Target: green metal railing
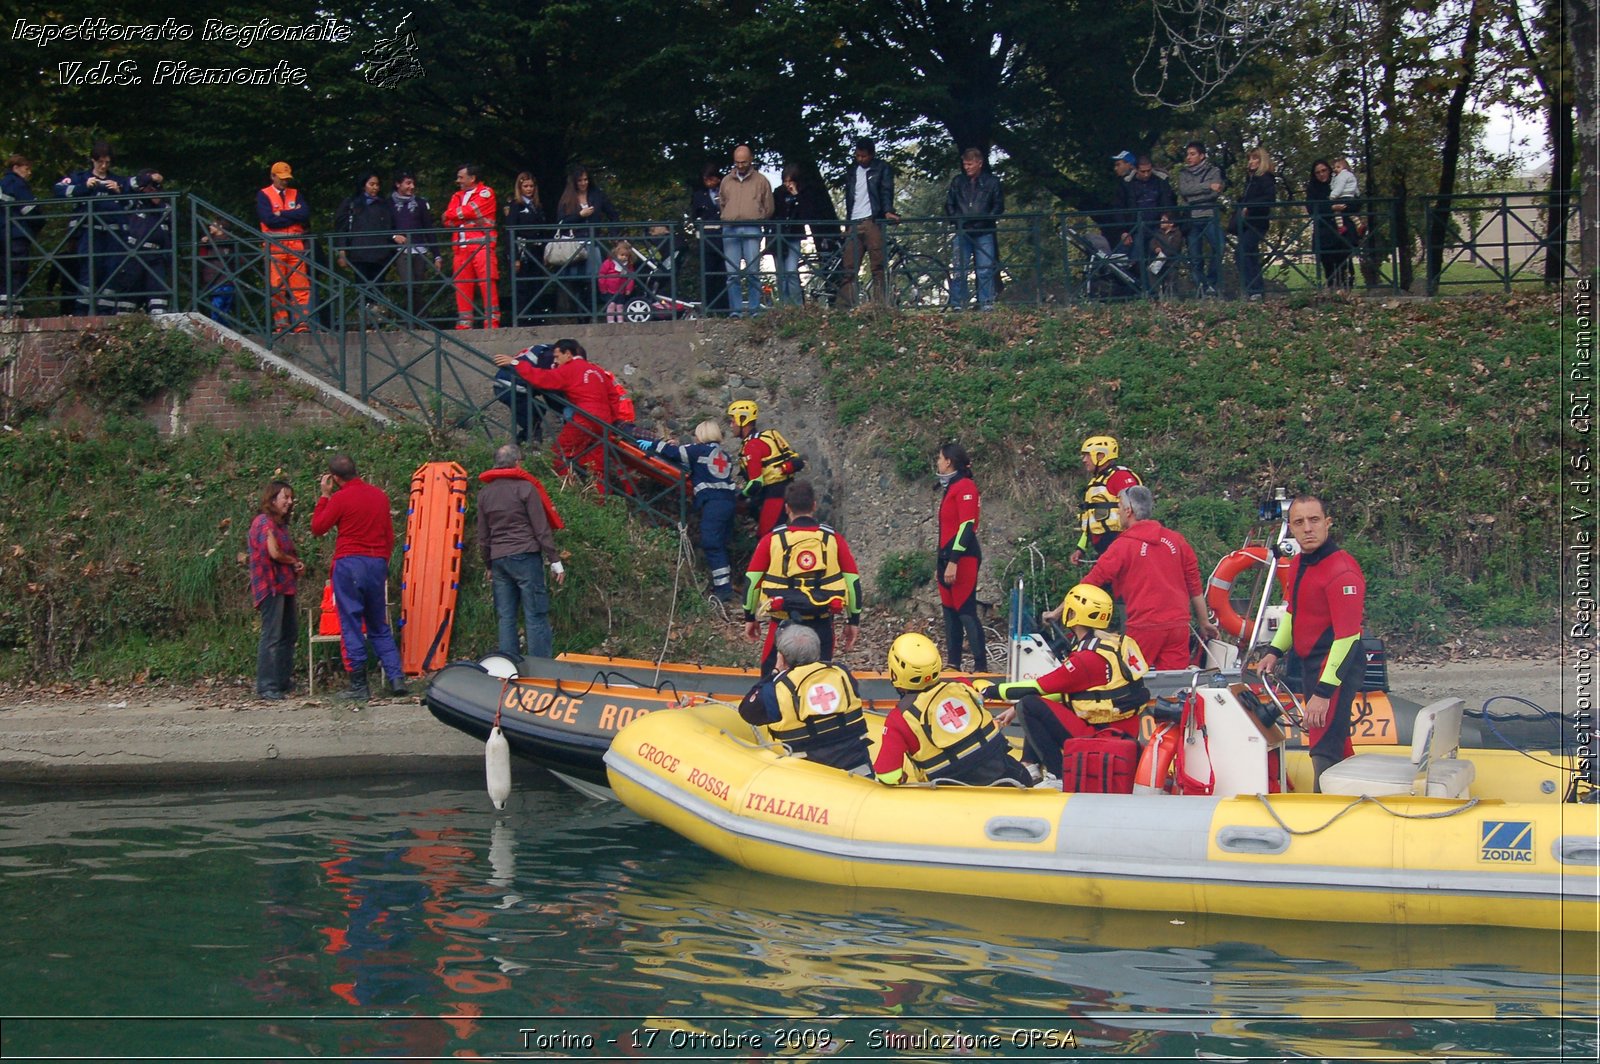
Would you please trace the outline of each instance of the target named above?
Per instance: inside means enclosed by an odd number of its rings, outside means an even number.
[[[1578,247],[1579,199],[1564,191],[1513,193],[1505,192],[1422,198],[1425,285],[1431,295],[1443,289],[1469,287],[1512,291],[1514,285],[1531,282],[1560,283],[1582,277],[1580,265],[1569,252]]]

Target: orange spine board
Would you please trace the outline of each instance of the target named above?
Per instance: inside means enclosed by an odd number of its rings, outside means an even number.
[[[428,462],[418,468],[412,478],[402,572],[399,638],[403,673],[411,677],[447,663],[460,582],[468,477],[464,468],[455,462]]]

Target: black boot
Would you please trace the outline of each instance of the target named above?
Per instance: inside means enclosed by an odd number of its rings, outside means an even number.
[[[366,702],[370,700],[370,693],[366,674],[364,670],[359,672],[349,672],[349,685],[346,690],[335,696],[339,700],[355,702]]]
[[[982,627],[976,614],[960,614],[961,624],[965,631],[973,659],[973,671],[980,673],[988,671],[986,649]]]
[[[390,695],[394,697],[407,697],[412,693],[403,676],[398,676],[388,680],[388,687]]]
[[[960,617],[954,610],[946,606],[942,608],[945,631],[946,655],[946,668],[955,671],[960,671],[963,648],[963,629]]]

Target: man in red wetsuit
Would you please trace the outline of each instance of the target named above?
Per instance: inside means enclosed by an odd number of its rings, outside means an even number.
[[[456,178],[458,187],[443,215],[445,225],[455,227],[453,269],[457,315],[456,329],[462,330],[475,328],[475,301],[481,309],[483,328],[500,328],[500,311],[497,288],[497,263],[495,247],[496,198],[492,188],[480,182],[480,170],[476,164],[466,164],[458,169]]]
[[[1160,670],[1184,669],[1190,664],[1189,623],[1191,609],[1198,629],[1205,640],[1220,638],[1220,631],[1210,618],[1204,598],[1195,552],[1180,533],[1166,528],[1153,518],[1153,494],[1140,484],[1123,490],[1118,499],[1122,531],[1083,577],[1083,582],[1104,587],[1124,602],[1126,634],[1137,642],[1152,668]]]
[[[1082,497],[1080,520],[1081,534],[1077,549],[1069,557],[1070,563],[1077,566],[1091,550],[1095,556],[1104,552],[1121,531],[1117,502],[1120,492],[1129,487],[1142,484],[1140,478],[1124,466],[1116,464],[1121,450],[1116,439],[1106,434],[1085,438],[1080,448],[1083,468],[1090,475]]]
[[[801,480],[791,483],[784,494],[788,521],[760,539],[747,567],[747,592],[745,600],[746,638],[753,642],[759,637],[758,611],[765,605],[769,618],[762,659],[762,676],[770,675],[777,664],[774,641],[780,622],[787,620],[811,628],[819,636],[821,661],[833,660],[835,615],[843,613],[846,621],[843,648],[847,653],[854,647],[859,633],[861,607],[857,564],[844,538],[815,519],[816,497],[811,483]]]
[[[388,496],[381,489],[360,479],[353,459],[342,454],[333,456],[321,481],[321,491],[311,519],[311,532],[318,537],[337,529],[331,576],[339,620],[343,657],[349,673],[349,688],[338,696],[344,700],[365,701],[370,697],[366,675],[367,655],[363,632],[376,651],[392,695],[407,695],[400,655],[387,618],[386,587],[388,568],[395,537]]]
[[[935,570],[945,626],[948,657],[952,668],[960,668],[964,633],[971,648],[974,672],[987,672],[986,647],[977,614],[976,588],[981,552],[977,536],[980,507],[979,491],[971,474],[971,460],[964,447],[952,441],[941,446],[936,461],[936,472],[944,491],[939,510],[938,547]]]
[[[603,444],[607,426],[623,420],[618,404],[627,397],[610,372],[590,362],[577,340],[564,338],[556,342],[553,368],[537,368],[530,361],[496,353],[494,360],[497,366],[514,368],[518,375],[536,388],[558,392],[575,408],[572,418],[566,422],[554,444],[555,457],[553,465],[558,475],[568,475],[574,463],[591,471],[598,477],[600,493],[605,494]]]
[[[757,511],[757,535],[765,535],[777,526],[784,513],[786,487],[805,466],[804,460],[775,429],[757,429],[759,409],[755,400],[734,400],[727,409],[729,421],[742,442],[740,456],[747,481],[742,493]]]
[[[1291,502],[1288,515],[1290,531],[1300,550],[1291,561],[1286,575],[1288,612],[1269,648],[1255,667],[1268,673],[1290,648],[1302,661],[1302,694],[1315,782],[1326,768],[1353,753],[1351,738],[1352,708],[1364,667],[1361,641],[1365,591],[1364,575],[1355,559],[1331,539],[1331,520],[1320,497],[1300,494]]]

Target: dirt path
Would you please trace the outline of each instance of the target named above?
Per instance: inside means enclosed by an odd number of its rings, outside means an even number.
[[[0,700],[0,783],[46,784],[116,782],[220,781],[454,770],[482,773],[482,744],[436,721],[416,699],[373,703],[358,711],[320,697],[270,705],[252,699],[244,688],[213,686],[189,689],[147,688],[36,689],[10,692]],[[1390,685],[1395,693],[1422,703],[1449,696],[1463,697],[1470,712],[1476,712],[1490,695],[1518,695],[1554,713],[1563,704],[1562,671],[1556,660],[1514,661],[1488,660],[1434,665],[1392,664]],[[1506,700],[1492,705],[1495,713],[1534,715],[1535,711]],[[1573,712],[1575,689],[1567,675],[1567,712]]]

